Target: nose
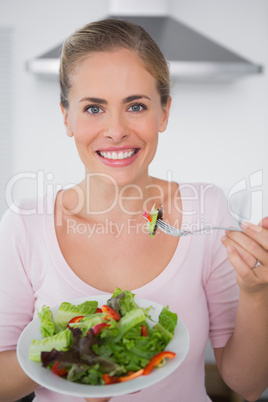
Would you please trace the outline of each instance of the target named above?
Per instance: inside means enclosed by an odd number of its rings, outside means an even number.
[[[126,122],[123,117],[123,116],[116,114],[112,114],[109,118],[107,122],[107,127],[106,132],[105,134],[107,138],[109,138],[115,142],[121,142],[123,139],[128,137],[128,130]]]

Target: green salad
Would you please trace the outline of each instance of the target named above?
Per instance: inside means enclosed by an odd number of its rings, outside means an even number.
[[[147,221],[147,230],[148,230],[151,237],[154,237],[156,233],[157,227],[157,221],[158,219],[163,220],[163,209],[162,205],[157,209],[155,208],[155,204],[154,204],[150,212],[145,211],[143,212],[143,216]]]
[[[157,322],[153,322],[150,316],[150,311],[152,307],[142,308],[137,305],[132,292],[117,288],[106,304],[98,308],[98,301],[86,301],[78,306],[65,302],[60,305],[54,317],[50,308],[45,305],[39,313],[40,321],[40,328],[42,339],[32,341],[29,350],[29,358],[47,368],[57,375],[70,381],[93,385],[99,385],[110,384],[127,381],[142,375],[148,375],[152,370],[165,364],[166,358],[175,358],[175,353],[164,350],[173,337],[178,318],[176,313],[171,312],[168,306],[163,307]]]

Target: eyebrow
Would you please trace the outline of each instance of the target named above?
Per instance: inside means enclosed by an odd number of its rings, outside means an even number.
[[[85,101],[94,103],[103,104],[108,104],[108,102],[104,99],[92,97],[85,97],[79,100],[81,101],[78,102],[82,102]]]
[[[81,101],[78,102],[84,102],[84,101],[101,104],[107,105],[108,104],[107,100],[101,98],[91,97],[85,97],[79,100]],[[123,99],[122,102],[123,104],[131,102],[135,100],[137,100],[145,98],[151,101],[151,98],[145,95],[132,95]]]
[[[132,95],[130,96],[129,96],[123,99],[122,103],[126,103],[131,102],[135,100],[143,99],[143,98],[147,99],[151,101],[151,98],[145,95]]]

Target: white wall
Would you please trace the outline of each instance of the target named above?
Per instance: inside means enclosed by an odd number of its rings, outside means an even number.
[[[44,2],[32,0],[26,0],[22,2],[18,0],[0,0],[0,25],[13,27],[13,81],[12,118],[13,132],[12,143],[13,152],[11,156],[13,163],[13,169],[9,176],[13,176],[23,172],[31,172],[35,174],[39,171],[44,171],[45,178],[48,173],[52,172],[55,178],[54,183],[59,183],[63,185],[79,180],[84,172],[80,164],[72,141],[67,138],[63,127],[59,102],[59,91],[56,79],[40,79],[28,73],[25,68],[26,61],[44,53],[63,41],[66,37],[78,27],[92,20],[98,19],[106,16],[108,9],[108,1],[103,0],[97,3],[86,0],[73,1],[67,0],[48,1]],[[16,197],[31,195],[36,193],[36,181],[32,179],[21,180],[13,188]]]
[[[262,215],[268,215],[268,160],[267,156],[268,142],[268,75],[268,4],[267,0],[171,0],[171,11],[173,16],[197,30],[245,57],[264,66],[265,72],[260,76],[248,77],[231,84],[186,84],[174,83],[172,109],[169,126],[166,133],[160,135],[158,155],[151,167],[151,174],[165,178],[171,175],[173,179],[180,181],[203,181],[215,183],[224,189],[227,195],[235,184],[245,179],[248,186],[250,176],[257,171],[262,173],[263,184],[256,189],[263,192],[263,208]],[[59,90],[55,79],[40,79],[28,73],[25,69],[26,61],[43,53],[63,41],[66,36],[87,22],[107,16],[111,2],[107,0],[98,1],[82,0],[47,0],[42,2],[34,0],[0,0],[0,25],[13,28],[12,69],[12,153],[10,157],[12,161],[12,170],[6,173],[7,181],[21,172],[35,174],[39,171],[44,173],[44,186],[54,183],[64,185],[80,180],[84,172],[74,148],[73,140],[66,137],[59,106]],[[14,188],[14,195],[25,196],[35,194],[37,181],[29,178],[19,181]],[[54,180],[50,181],[49,173],[53,174]],[[253,217],[258,220],[258,213]]]
[[[156,172],[165,176],[167,165],[179,180],[185,181],[192,180],[213,182],[219,184],[228,193],[236,183],[245,178],[247,182],[252,174],[261,170],[263,174],[263,214],[268,215],[268,160],[267,156],[268,138],[268,77],[266,71],[262,75],[245,78],[230,84],[174,84],[173,111],[167,133],[161,136],[159,151],[160,160],[164,160],[164,155],[169,155],[164,169],[156,160],[153,167]],[[222,1],[208,0],[197,1],[191,0],[173,1],[173,15],[182,22],[188,25],[221,44],[254,62],[263,65],[266,70],[268,66],[268,5],[267,1],[233,0]],[[256,220],[258,214],[254,213]]]

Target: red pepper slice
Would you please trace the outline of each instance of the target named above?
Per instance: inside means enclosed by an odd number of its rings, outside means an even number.
[[[51,369],[53,373],[61,377],[67,376],[68,372],[64,367],[59,369],[58,367],[60,363],[58,360],[57,362],[55,362]]]
[[[125,376],[119,377],[120,381],[118,382],[123,382],[131,380],[136,378],[144,374],[144,369],[141,369],[135,372],[131,372],[129,373]]]
[[[121,318],[120,314],[110,307],[106,305],[101,306],[102,312],[106,313],[108,316],[109,317],[115,320],[115,321],[119,321]]]
[[[142,374],[146,375],[150,374],[153,368],[159,364],[164,358],[173,358],[177,355],[175,353],[167,351],[162,351],[154,356],[147,365],[144,370],[144,373]]]
[[[141,328],[141,335],[145,337],[149,336],[148,335],[148,331],[146,326],[144,325],[142,325]]]
[[[144,369],[141,369],[135,372],[129,372],[127,375],[119,377],[113,376],[108,375],[110,374],[103,374],[103,376],[102,377],[106,385],[111,384],[117,383],[124,382],[135,379],[136,378],[144,374]]]
[[[95,335],[97,336],[101,330],[105,327],[109,327],[110,325],[106,323],[102,323],[95,325],[92,329]]]
[[[102,377],[106,385],[117,383],[119,382],[119,377],[111,376],[108,374],[103,374]]]
[[[72,323],[76,323],[80,322],[81,319],[85,317],[83,316],[75,316],[77,317],[73,317],[69,322],[67,326],[68,328],[69,326],[69,324]]]
[[[144,210],[143,217],[144,217],[150,222],[152,222],[152,219],[149,213],[145,211]]]

